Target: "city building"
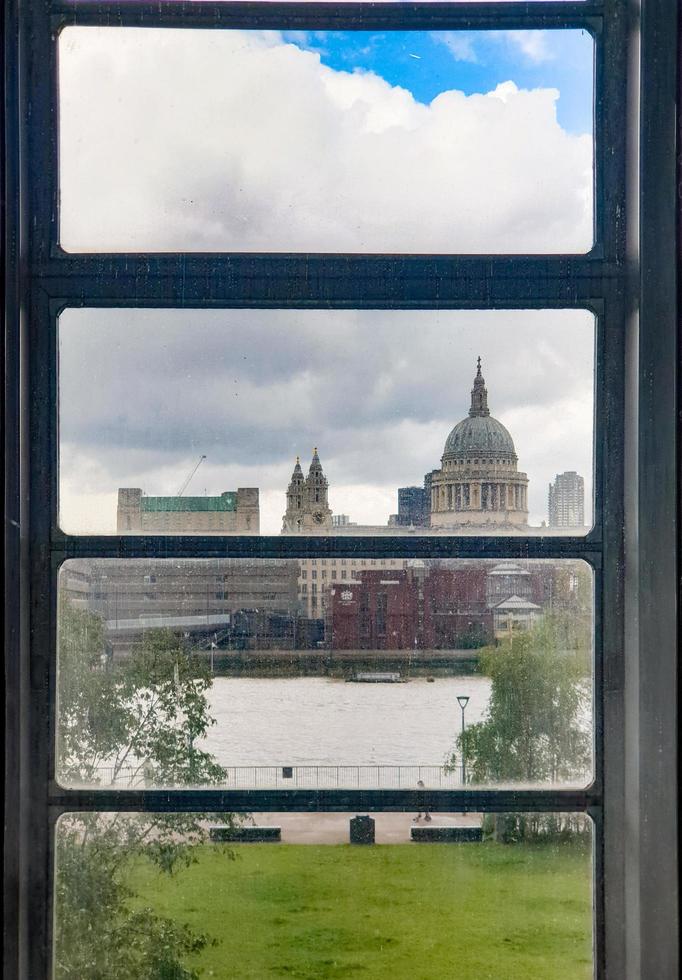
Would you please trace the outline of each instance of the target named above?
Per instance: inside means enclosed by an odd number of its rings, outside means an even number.
[[[262,648],[293,646],[295,639],[295,622],[299,614],[297,587],[298,568],[295,560],[271,559],[257,560],[220,558],[216,559],[79,559],[67,561],[60,572],[60,591],[76,608],[85,609],[100,616],[105,624],[105,640],[114,654],[126,653],[149,629],[168,628],[199,645],[206,639],[218,645],[243,645],[246,634],[249,644]]]
[[[332,513],[328,503],[328,482],[323,472],[317,449],[315,447],[307,478],[303,474],[298,456],[286,495],[286,510],[283,520],[282,533],[313,533],[328,532],[332,527]]]
[[[416,649],[419,645],[419,590],[417,578],[404,569],[372,570],[358,572],[359,579],[346,585],[337,585],[329,590],[329,644],[332,649],[383,650]]]
[[[486,591],[486,599],[488,606],[492,608],[513,595],[525,599],[538,598],[538,585],[537,576],[533,576],[528,569],[513,562],[503,562],[494,566],[487,576]]]
[[[339,514],[335,515],[332,515],[332,524],[333,528],[355,526],[351,521],[349,515],[343,514]]]
[[[240,488],[236,491],[227,491],[217,496],[148,496],[139,488],[118,488],[117,533],[122,534],[130,533],[229,534],[259,534],[260,529],[258,488]]]
[[[361,573],[367,571],[394,571],[408,567],[406,559],[372,559],[359,558],[307,558],[298,560],[298,595],[299,603],[304,615],[311,619],[325,619],[331,589],[346,586],[358,581]]]
[[[444,565],[411,560],[396,561],[393,568],[358,570],[349,581],[325,581],[324,590],[326,644],[334,650],[373,650],[398,649],[433,650],[472,649],[530,628],[547,611],[551,610],[559,592],[563,608],[580,616],[580,606],[576,592],[564,579],[566,570],[560,566],[545,562],[518,564],[476,560],[458,560],[456,564]]]
[[[425,487],[412,486],[398,488],[398,513],[389,517],[389,526],[408,526],[421,527],[428,526],[430,514],[429,507],[429,499]]]
[[[440,468],[431,473],[430,523],[432,528],[449,528],[455,530],[460,527],[494,525],[500,528],[526,526],[528,520],[527,475],[517,469],[518,461],[512,437],[504,426],[489,413],[488,395],[481,369],[481,361],[479,356],[468,416],[453,428],[446,441]]]
[[[494,633],[495,639],[503,639],[513,637],[514,631],[524,631],[530,629],[542,614],[542,607],[527,599],[523,599],[516,595],[511,596],[493,608]]]
[[[583,528],[585,523],[584,498],[584,478],[574,471],[567,471],[561,474],[557,474],[554,483],[549,483],[548,496],[549,527]]]
[[[424,649],[444,649],[467,648],[484,645],[492,640],[492,617],[487,600],[487,580],[490,570],[489,564],[478,562],[462,563],[456,568],[431,568],[424,577],[423,590],[423,627],[420,642]]]

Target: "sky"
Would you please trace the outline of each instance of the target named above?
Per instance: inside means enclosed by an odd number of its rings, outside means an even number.
[[[269,32],[67,28],[60,38],[60,239],[67,250],[155,251],[586,252],[592,242],[592,40],[582,32]],[[259,485],[263,532],[278,533],[295,455],[305,464],[317,444],[331,485],[330,506],[361,523],[384,523],[397,508],[396,487],[421,483],[424,473],[438,466],[448,432],[467,412],[476,356],[482,355],[492,411],[509,429],[530,482],[531,521],[546,519],[547,482],[559,471],[577,469],[591,488],[593,320],[587,313],[571,312],[145,311],[69,310],[60,319],[61,515],[67,531],[114,531],[117,486],[141,486],[149,494],[175,493],[201,453],[208,455],[191,487],[196,494]]]

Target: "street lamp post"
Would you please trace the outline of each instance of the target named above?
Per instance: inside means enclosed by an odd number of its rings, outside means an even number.
[[[462,737],[464,736],[465,728],[465,717],[464,712],[469,700],[469,696],[457,696],[457,700],[461,709],[461,727]],[[465,759],[463,743],[463,737],[462,740],[462,785],[466,785],[466,774]]]

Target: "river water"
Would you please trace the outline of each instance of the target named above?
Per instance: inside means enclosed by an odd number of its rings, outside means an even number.
[[[432,683],[421,677],[397,684],[348,683],[334,678],[318,677],[290,678],[236,678],[216,677],[210,695],[211,713],[216,721],[203,745],[223,766],[387,765],[441,765],[450,752],[461,729],[462,716],[456,697],[463,694],[470,698],[465,710],[466,726],[482,719],[490,692],[490,679],[478,676],[436,678]]]

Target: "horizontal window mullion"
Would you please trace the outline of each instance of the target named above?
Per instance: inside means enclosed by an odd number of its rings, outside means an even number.
[[[249,2],[222,2],[215,0],[182,3],[176,0],[154,3],[129,0],[122,2],[95,2],[88,0],[54,0],[52,7],[54,26],[77,25],[189,28],[324,29],[328,30],[381,29],[523,29],[572,28],[598,30],[603,16],[600,2],[560,2],[553,0],[528,3],[522,2],[358,3],[264,3],[260,0]]]
[[[466,253],[394,254],[374,252],[241,252],[229,251],[199,252],[195,251],[70,253],[58,249],[50,259],[36,261],[29,270],[52,295],[76,285],[99,294],[106,284],[118,294],[122,285],[125,289],[157,279],[180,279],[191,287],[194,280],[205,287],[208,277],[227,276],[233,278],[258,279],[265,274],[277,274],[294,278],[326,276],[333,280],[359,277],[370,279],[379,275],[414,279],[467,277],[473,280],[513,280],[522,276],[532,281],[536,287],[544,280],[588,280],[592,282],[626,276],[627,269],[620,263],[607,260],[596,253]]]
[[[188,256],[140,257],[103,259],[100,267],[89,257],[78,271],[65,269],[59,275],[35,276],[35,282],[48,297],[61,306],[182,307],[202,308],[252,306],[269,307],[434,308],[585,308],[600,312],[601,298],[622,281],[625,269],[597,261],[557,257],[474,257],[292,256],[241,256],[217,255],[208,257]]]
[[[600,796],[592,790],[561,789],[507,790],[486,789],[461,791],[449,790],[382,790],[354,789],[244,790],[80,790],[66,790],[59,787],[50,794],[49,804],[53,811],[66,812],[118,811],[171,812],[191,811],[278,812],[412,811],[422,809],[425,799],[431,812],[460,812],[567,811],[582,812],[600,805]]]
[[[591,533],[584,537],[498,536],[462,536],[440,535],[424,536],[398,535],[356,536],[349,535],[327,536],[225,536],[217,535],[99,536],[65,537],[56,539],[52,546],[53,559],[58,562],[73,558],[246,558],[252,559],[275,558],[340,557],[482,558],[506,557],[511,558],[586,559],[596,566],[600,564],[601,546],[595,534]]]

